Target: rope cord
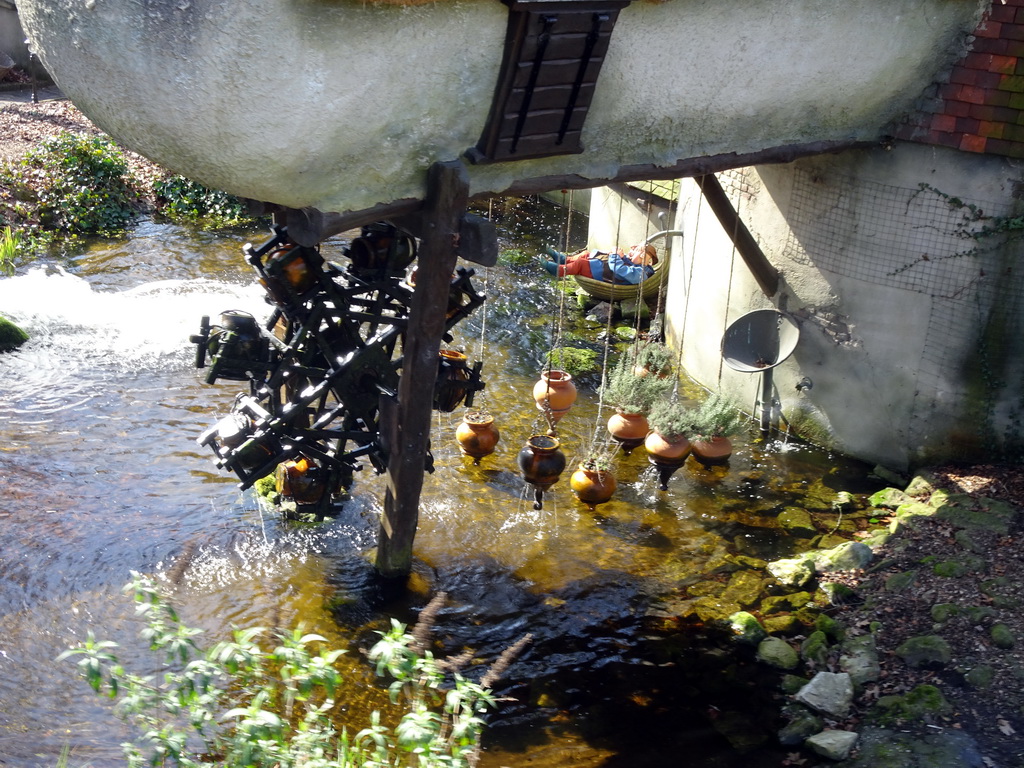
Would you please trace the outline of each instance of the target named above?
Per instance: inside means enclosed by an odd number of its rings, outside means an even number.
[[[484,360],[487,327],[488,307],[488,302],[485,300],[481,309],[481,322],[480,333],[477,345],[476,360]],[[477,410],[487,412],[488,410],[486,400],[486,388],[479,391],[479,398],[480,404]],[[484,267],[484,296],[487,297],[490,277],[490,267]],[[489,198],[487,217],[488,221],[493,221],[493,198]]]

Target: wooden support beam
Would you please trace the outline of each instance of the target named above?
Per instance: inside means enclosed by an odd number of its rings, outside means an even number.
[[[435,163],[429,171],[418,260],[417,281],[411,304],[407,331],[403,342],[402,368],[398,391],[398,401],[393,418],[388,414],[386,431],[389,452],[384,506],[377,549],[376,568],[386,578],[405,577],[411,572],[413,544],[418,522],[418,509],[429,442],[433,402],[433,384],[438,373],[440,344],[443,337],[451,276],[456,266],[459,227],[468,199],[468,176],[461,162]]]
[[[733,243],[741,257],[747,265],[761,289],[770,298],[778,291],[779,272],[769,261],[750,232],[743,223],[717,178],[711,175],[693,177],[704,197]]]
[[[620,166],[616,175],[600,178],[568,174],[524,178],[516,181],[503,191],[473,195],[471,200],[478,203],[497,196],[529,196],[562,189],[588,189],[622,182],[687,178],[719,172],[734,168],[765,164],[787,163],[803,157],[877,146],[879,142],[851,141],[822,141],[775,147],[748,153],[729,153],[684,159],[671,166],[645,165]],[[330,236],[374,222],[413,215],[422,210],[423,200],[406,198],[362,210],[339,213],[326,213],[314,208],[290,209],[272,204],[250,201],[252,213],[275,213],[283,216],[291,238],[300,245],[313,246]]]

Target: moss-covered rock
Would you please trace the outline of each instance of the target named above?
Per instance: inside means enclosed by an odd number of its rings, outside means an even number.
[[[777,669],[789,671],[799,667],[799,657],[795,649],[783,639],[776,637],[767,637],[759,643],[757,651],[757,660]]]
[[[721,599],[725,602],[736,603],[742,607],[747,607],[757,602],[763,590],[763,580],[760,574],[750,570],[742,570],[736,572],[732,575],[728,584],[721,594]]]
[[[0,352],[5,352],[12,351],[28,341],[29,337],[27,333],[8,319],[0,316]]]
[[[960,610],[956,604],[950,603],[940,603],[932,606],[930,612],[932,620],[940,624],[944,624],[959,614]]]
[[[980,665],[967,670],[964,674],[964,679],[967,684],[974,688],[984,689],[990,687],[995,678],[995,671],[993,667],[986,665]]]
[[[801,744],[810,736],[821,731],[825,724],[822,718],[804,706],[790,704],[782,709],[782,716],[788,722],[778,731],[778,739],[780,744],[788,746]]]
[[[895,653],[909,666],[916,669],[925,669],[940,668],[949,664],[952,654],[951,649],[947,641],[938,635],[925,635],[909,638],[896,648]]]
[[[881,674],[880,663],[875,641],[874,635],[869,634],[846,638],[842,644],[839,664],[840,670],[850,675],[851,680],[856,687],[878,680]]]
[[[1016,643],[1016,639],[1012,631],[1006,624],[1000,623],[996,623],[991,627],[990,636],[994,645],[1001,649],[1008,650],[1013,648]]]
[[[783,587],[800,588],[806,585],[813,579],[815,571],[812,557],[798,557],[796,558],[782,559],[768,563],[767,570]]]
[[[870,547],[859,541],[849,541],[835,547],[817,553],[814,558],[815,568],[818,573],[827,573],[837,571],[857,570],[866,567],[873,558],[873,553]]]
[[[816,531],[811,515],[807,510],[799,507],[785,507],[778,515],[776,519],[780,527],[789,534],[797,536],[805,536],[814,534]]]
[[[761,614],[765,616],[778,613],[795,611],[805,606],[812,601],[812,595],[804,591],[784,595],[770,596],[763,599],[760,604],[760,608]]]
[[[819,667],[823,667],[827,661],[829,650],[829,644],[828,639],[824,632],[817,630],[807,636],[801,645],[800,653],[801,657],[805,663],[812,663]]]
[[[869,714],[871,722],[881,725],[892,725],[909,722],[930,723],[940,717],[952,713],[952,708],[938,687],[922,683],[903,695],[893,695],[880,697]]]

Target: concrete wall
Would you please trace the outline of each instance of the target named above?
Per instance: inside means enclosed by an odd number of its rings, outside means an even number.
[[[8,55],[20,67],[27,69],[29,63],[28,59],[29,55],[25,40],[25,33],[21,26],[17,12],[13,4],[6,0],[0,0],[0,51]]]
[[[508,8],[497,0],[451,0],[408,7],[346,0],[197,0],[140,3],[136,0],[18,0],[22,21],[57,84],[88,117],[120,142],[172,170],[234,194],[293,207],[345,212],[405,198],[422,198],[426,171],[434,162],[455,160],[477,143],[485,126],[502,59]],[[583,132],[581,154],[468,167],[473,195],[500,194],[518,180],[575,176],[597,184],[631,165],[671,166],[681,159],[756,151],[804,142],[877,138],[881,127],[902,110],[962,51],[988,0],[754,0],[728,4],[711,0],[671,0],[663,3],[633,2],[620,13]]]
[[[708,388],[721,388],[751,407],[759,394],[760,374],[738,373],[722,363],[720,345],[724,331],[749,310],[775,307],[792,315],[801,329],[796,352],[772,373],[784,414],[814,441],[899,471],[945,459],[984,459],[990,447],[1020,448],[1024,395],[1024,270],[1020,270],[1020,241],[999,247],[1000,237],[971,238],[986,223],[973,221],[972,205],[986,216],[1014,215],[1024,180],[1021,163],[910,144],[899,144],[894,148],[822,156],[786,165],[742,169],[718,175],[739,213],[783,278],[779,293],[770,301],[758,287],[692,181],[685,182],[680,205],[680,226],[687,232],[685,248],[673,263],[667,304],[671,339],[681,347],[685,371]],[[814,387],[800,391],[795,386],[806,376]]]

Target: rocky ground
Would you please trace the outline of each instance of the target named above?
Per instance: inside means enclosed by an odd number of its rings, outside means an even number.
[[[925,502],[936,489],[953,495],[958,507],[946,514],[929,515],[922,505],[923,516],[906,518],[898,533],[875,552],[875,558],[865,571],[845,574],[841,579],[864,600],[837,609],[833,616],[854,633],[874,632],[879,654],[880,676],[860,691],[852,718],[835,726],[858,730],[863,715],[886,696],[901,695],[924,683],[936,686],[950,706],[931,711],[917,727],[932,731],[957,730],[972,734],[978,745],[983,766],[1005,768],[1024,766],[1024,546],[1024,469],[1015,465],[987,465],[960,468],[946,467],[921,474],[929,481],[911,489],[914,501]],[[948,659],[929,658],[915,668],[907,658],[906,640],[923,636],[940,637],[948,646]],[[913,501],[903,499],[907,512],[914,512]]]
[[[856,602],[835,608],[834,615],[853,634],[875,631],[880,667],[879,679],[859,690],[853,714],[845,721],[828,723],[831,727],[861,730],[863,717],[879,699],[908,692],[924,682],[939,687],[950,707],[931,713],[922,727],[937,731],[960,731],[971,734],[979,745],[981,765],[1002,768],[1024,767],[1024,545],[1024,515],[1016,514],[1003,528],[962,527],[948,520],[923,517],[877,550],[873,564],[863,571],[844,574],[840,580],[859,594]],[[93,133],[101,132],[70,103],[49,89],[36,104],[28,100],[26,92],[0,92],[0,162],[12,162],[47,137],[66,130]],[[976,499],[995,499],[1024,510],[1024,470],[1015,465],[988,465],[965,468],[944,468],[928,473],[932,486]],[[909,637],[938,634],[949,646],[949,662],[910,667],[897,651]],[[127,153],[135,174],[143,180],[155,178],[161,170],[140,156]],[[807,755],[796,750],[787,762],[792,765],[808,763]],[[904,762],[895,764],[927,766],[926,762]],[[997,624],[1004,627],[997,636],[992,631]]]

